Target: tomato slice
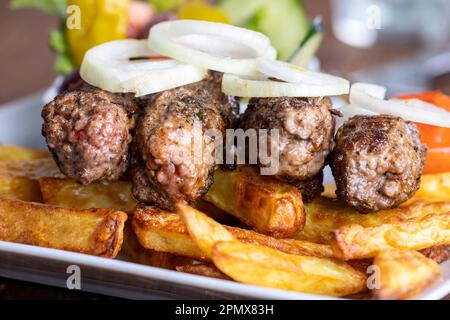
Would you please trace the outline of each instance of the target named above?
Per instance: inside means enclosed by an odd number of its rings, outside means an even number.
[[[429,150],[428,150],[426,166],[424,172],[427,173],[431,173],[450,172],[450,129],[421,124],[417,124],[420,132],[422,141],[428,146]],[[427,92],[415,95],[407,95],[399,97],[402,99],[419,99],[433,104],[450,112],[450,97],[438,91],[434,91],[432,92]]]

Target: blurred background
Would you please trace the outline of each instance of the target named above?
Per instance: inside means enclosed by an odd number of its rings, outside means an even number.
[[[312,62],[313,67],[320,65],[323,70],[354,80],[370,81],[388,86],[392,95],[435,89],[450,94],[450,0],[313,0],[238,0],[207,1],[203,0],[153,0],[130,4],[130,0],[67,0],[18,0],[12,1],[0,0],[0,56],[2,75],[0,79],[0,104],[49,86],[59,73],[69,74],[77,65],[87,47],[113,38],[146,36],[149,26],[158,21],[179,17],[227,22],[251,28],[268,34],[279,51],[279,58],[284,60],[293,59],[297,53],[301,61],[316,54],[319,59]],[[94,25],[91,20],[100,20],[96,32],[83,30],[84,34],[68,34],[62,30],[66,5],[79,4],[83,11],[90,11],[81,19],[88,19],[90,29]],[[107,10],[113,10],[114,16]]]

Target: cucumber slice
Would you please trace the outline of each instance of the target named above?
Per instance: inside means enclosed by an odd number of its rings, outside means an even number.
[[[277,50],[279,54],[279,59],[285,60],[289,58],[308,33],[309,25],[309,21],[306,13],[300,0],[222,0],[218,6],[230,19],[232,23],[266,34],[271,40],[272,44]]]
[[[296,0],[278,0],[274,1],[271,1],[258,11],[255,22],[256,30],[266,34],[271,40],[272,44],[277,50],[279,54],[278,58],[282,60],[287,60],[306,36],[309,28],[309,19],[300,1]]]
[[[308,63],[316,54],[323,40],[323,33],[316,33],[300,48],[296,52],[289,61],[293,64],[301,67],[305,67]]]
[[[247,23],[247,21],[251,20],[261,8],[268,4],[272,0],[223,0],[218,3],[218,7],[226,14],[233,24],[238,25],[243,25]]]
[[[305,67],[308,63],[315,55],[320,47],[323,40],[324,35],[322,31],[322,25],[321,18],[316,18],[303,42],[301,44],[289,58],[289,62],[298,66]]]

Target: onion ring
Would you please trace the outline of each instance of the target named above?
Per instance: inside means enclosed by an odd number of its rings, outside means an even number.
[[[262,34],[257,32],[225,24],[204,21],[184,20],[174,20],[160,23],[154,26],[150,31],[148,42],[149,48],[162,55],[168,56],[179,61],[195,65],[207,69],[228,73],[250,76],[254,76],[258,74],[257,67],[257,59],[262,58],[275,59],[276,55],[276,51],[270,44],[269,38]]]
[[[387,114],[401,117],[407,120],[420,123],[442,127],[450,128],[450,113],[429,103],[424,102],[418,99],[402,100],[393,99],[389,100],[385,100],[375,93],[382,92],[383,87],[361,83],[357,83],[352,85],[349,99],[350,103],[358,106],[364,109],[381,114]]]
[[[162,91],[200,81],[206,77],[207,70],[166,58],[161,59],[157,54],[148,49],[146,40],[135,40],[129,39],[108,42],[90,49],[85,56],[80,70],[80,74],[83,80],[92,85],[113,93],[135,93],[137,97]],[[145,57],[140,60],[139,57]],[[155,60],[151,59],[155,56]]]

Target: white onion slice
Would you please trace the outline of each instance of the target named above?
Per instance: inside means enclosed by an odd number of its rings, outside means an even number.
[[[228,73],[253,76],[257,74],[257,59],[262,58],[275,59],[276,55],[276,51],[270,44],[269,38],[262,34],[257,32],[225,24],[204,21],[184,20],[177,20],[159,23],[151,28],[149,36],[149,47],[153,50],[164,56],[168,56],[180,61],[208,69]]]
[[[359,91],[364,92],[372,97],[384,100],[386,95],[386,89],[385,87],[373,84],[365,83],[353,83],[351,87],[351,91]]]
[[[349,90],[349,82],[342,82],[322,85],[303,83],[291,83],[275,81],[264,79],[239,77],[231,74],[225,74],[222,83],[222,89],[224,93],[231,96],[246,97],[317,97],[338,95],[347,94]]]
[[[345,122],[352,117],[359,115],[365,115],[367,116],[378,115],[378,113],[365,109],[362,108],[358,106],[350,104],[347,104],[342,107],[337,109],[337,110],[341,112],[343,116],[341,117],[337,117],[336,120],[336,129],[337,129]]]
[[[205,78],[207,71],[208,70],[179,62],[171,59],[161,60],[140,60],[130,61],[130,58],[143,57],[154,57],[158,55],[147,48],[147,40],[135,40],[129,39],[108,42],[90,49],[85,56],[80,70],[80,74],[83,80],[92,85],[113,93],[135,93],[137,97],[162,91],[185,85],[199,81]]]
[[[338,85],[343,84],[349,88],[349,82],[346,80],[338,77],[323,73],[309,71],[298,66],[284,62],[266,59],[259,59],[259,71],[269,78],[275,78],[286,82],[300,84],[323,85]],[[348,90],[344,93],[347,94]]]
[[[361,108],[381,114],[388,114],[401,117],[407,120],[420,123],[443,127],[450,128],[450,113],[429,103],[424,102],[418,99],[402,100],[393,99],[389,100],[384,100],[375,96],[373,89],[377,87],[377,86],[359,83],[352,85],[349,99],[351,104],[354,104],[361,107]]]

